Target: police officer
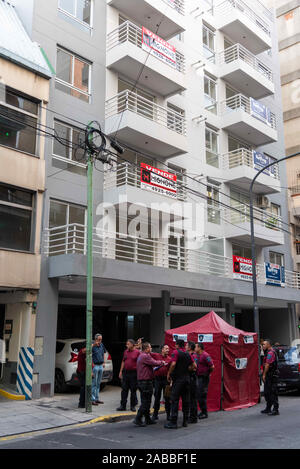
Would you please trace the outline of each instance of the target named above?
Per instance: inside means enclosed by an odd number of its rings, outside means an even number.
[[[198,416],[199,419],[204,419],[208,417],[207,406],[207,397],[210,375],[214,369],[214,365],[212,360],[209,354],[204,350],[204,346],[202,343],[198,343],[195,348],[196,356],[195,361],[197,365],[197,371],[196,369],[197,379],[197,398],[201,412]]]
[[[151,419],[155,421],[158,420],[158,414],[160,407],[161,394],[163,390],[163,394],[165,403],[165,408],[168,421],[170,417],[170,398],[165,393],[166,386],[168,385],[167,377],[169,364],[171,363],[171,358],[169,355],[169,345],[164,345],[161,350],[161,354],[155,353],[151,353],[152,358],[156,360],[161,360],[165,361],[168,365],[154,368],[154,374],[155,378],[154,383],[155,393],[154,412]]]
[[[263,377],[262,377],[264,384],[264,394],[266,402],[266,408],[260,413],[266,414],[270,416],[274,416],[279,415],[278,388],[277,389],[278,379],[278,368],[277,357],[276,353],[272,347],[270,339],[266,339],[263,343],[263,348],[266,353],[264,358],[263,365]]]
[[[171,358],[172,359],[167,377],[168,381],[172,382],[171,401],[171,412],[170,421],[166,423],[164,427],[168,429],[177,429],[177,425],[179,402],[180,396],[182,399],[183,423],[183,427],[187,427],[189,412],[190,379],[189,373],[192,369],[196,369],[196,366],[191,355],[184,349],[184,340],[177,339],[175,346],[176,350],[172,353]]]
[[[189,418],[188,422],[192,424],[194,424],[198,422],[197,415],[197,381],[196,370],[192,370],[191,372],[190,370],[190,397],[189,414]],[[192,341],[188,341],[186,345],[186,351],[190,354],[194,361],[195,361],[196,356],[195,351],[195,343]]]
[[[131,394],[130,403],[131,412],[135,412],[135,408],[138,402],[137,397],[137,360],[141,352],[137,349],[135,341],[132,339],[128,339],[126,345],[126,349],[124,352],[120,370],[119,377],[122,383],[121,401],[120,406],[115,410],[121,411],[125,411],[126,409],[128,395],[130,390]]]

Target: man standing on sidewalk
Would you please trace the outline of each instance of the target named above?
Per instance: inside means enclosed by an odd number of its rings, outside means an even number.
[[[197,410],[197,380],[196,371],[194,368],[190,373],[190,395],[189,414],[189,418],[188,422],[192,424],[194,424],[198,422]],[[194,361],[196,356],[195,351],[195,343],[191,341],[188,341],[186,345],[186,351],[190,354]]]
[[[135,412],[135,408],[137,404],[137,360],[141,352],[136,348],[136,344],[134,340],[128,338],[126,345],[127,348],[124,352],[120,370],[119,374],[119,378],[122,384],[121,399],[120,407],[115,410],[120,411],[125,411],[126,409],[128,395],[129,391],[131,392],[130,401],[130,407],[132,412]]]
[[[94,343],[92,345],[92,359],[94,366],[93,370],[92,391],[92,405],[104,404],[99,399],[99,395],[101,382],[103,373],[104,355],[106,353],[106,349],[102,342],[102,334],[96,334]]]
[[[171,362],[171,358],[169,355],[169,345],[164,345],[161,350],[161,354],[155,353],[151,353],[151,356],[156,360],[164,360],[168,365],[160,367],[154,371],[155,381],[154,380],[155,389],[154,394],[155,392],[154,412],[152,416],[152,420],[158,420],[158,414],[160,407],[161,394],[163,390],[163,394],[165,403],[165,408],[168,421],[170,417],[170,397],[165,395],[165,389],[168,384],[167,378],[168,370],[168,366]]]
[[[201,412],[197,418],[202,419],[208,418],[207,405],[207,398],[210,375],[214,369],[214,365],[212,360],[208,353],[204,351],[204,346],[202,343],[198,343],[195,347],[197,368],[196,372],[197,376],[197,391],[198,401]]]
[[[266,414],[270,416],[274,416],[279,415],[278,388],[278,366],[276,353],[272,347],[269,339],[266,339],[263,343],[263,348],[266,353],[265,354],[263,364],[263,377],[262,377],[264,384],[264,394],[266,402],[266,408],[260,413]]]
[[[153,368],[162,365],[166,365],[166,362],[161,360],[155,360],[151,356],[151,344],[147,342],[142,344],[142,351],[137,361],[137,369],[138,387],[141,393],[141,405],[138,411],[135,419],[134,424],[141,427],[152,424],[157,423],[150,419],[150,414],[151,401],[153,393],[153,385],[154,375]],[[142,420],[143,415],[145,418],[145,424]]]

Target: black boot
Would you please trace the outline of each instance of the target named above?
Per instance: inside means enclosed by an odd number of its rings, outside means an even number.
[[[168,422],[164,425],[164,428],[169,429],[177,429],[178,427],[177,428],[177,423],[174,423],[170,421]]]
[[[145,423],[139,419],[137,418],[135,418],[133,422],[136,426],[143,427],[147,426],[146,425],[146,423]]]
[[[262,413],[260,414],[268,414],[271,410],[267,408],[266,408],[260,412]]]
[[[157,413],[153,413],[152,418],[151,418],[154,423],[155,423],[159,420],[158,415]]]

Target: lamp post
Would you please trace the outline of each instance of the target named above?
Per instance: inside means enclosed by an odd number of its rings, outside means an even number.
[[[260,350],[259,344],[260,340],[259,331],[259,310],[257,290],[256,264],[256,256],[255,247],[254,230],[253,207],[253,190],[254,184],[259,175],[263,172],[268,168],[283,161],[300,155],[300,152],[289,155],[270,163],[259,170],[251,182],[250,189],[250,215],[251,237],[252,266],[253,293],[253,307],[254,325],[254,329],[257,334],[258,340],[258,350]]]

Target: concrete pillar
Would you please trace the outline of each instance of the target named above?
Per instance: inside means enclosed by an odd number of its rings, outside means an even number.
[[[41,285],[37,302],[36,326],[35,343],[35,351],[33,387],[33,398],[50,397],[54,395],[54,383],[55,367],[56,345],[57,322],[58,306],[58,279],[48,279],[47,259],[44,259],[42,263]]]
[[[294,304],[288,304],[288,315],[290,334],[290,345],[294,339],[299,339],[298,327],[298,319],[296,311],[296,305]]]
[[[151,298],[150,323],[150,338],[152,346],[160,346],[164,344],[165,336],[164,332],[170,328],[170,318],[167,314],[170,308],[170,292],[166,291],[162,291],[162,295],[161,298]]]

